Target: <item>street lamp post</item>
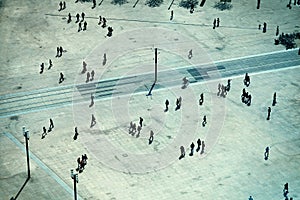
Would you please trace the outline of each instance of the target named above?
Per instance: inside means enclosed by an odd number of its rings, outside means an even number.
[[[24,137],[25,137],[26,149],[27,161],[27,165],[28,177],[27,177],[29,180],[30,176],[30,170],[29,155],[29,151],[28,142],[30,135],[28,129],[27,131],[24,125],[22,128]]]
[[[78,183],[78,174],[74,174],[74,170],[72,168],[71,170],[71,177],[74,181],[74,200],[77,200],[77,192],[76,183]]]

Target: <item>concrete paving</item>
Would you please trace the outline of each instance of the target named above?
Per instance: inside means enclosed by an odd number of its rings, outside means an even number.
[[[77,167],[76,159],[86,152],[88,157],[87,164],[83,172],[79,174],[78,199],[248,199],[251,194],[254,200],[263,199],[283,199],[283,184],[289,183],[289,197],[300,198],[300,151],[299,122],[300,92],[299,88],[300,60],[298,49],[286,51],[283,46],[273,44],[277,24],[284,33],[299,31],[299,6],[288,9],[285,1],[263,1],[260,9],[256,10],[256,2],[243,0],[232,3],[232,10],[220,11],[213,8],[214,2],[207,1],[203,8],[197,7],[192,15],[188,10],[178,7],[179,1],[173,3],[174,19],[170,21],[169,2],[165,2],[158,8],[149,8],[142,2],[130,2],[121,6],[116,6],[107,1],[91,10],[92,3],[76,3],[67,0],[67,10],[57,11],[59,1],[25,1],[1,1],[0,35],[2,40],[0,51],[0,153],[0,199],[73,199],[73,181],[70,176],[70,170]],[[22,131],[23,125],[31,132],[29,138],[31,178],[25,183],[27,176],[25,143]],[[77,32],[74,15],[85,11],[89,30]],[[99,15],[105,16],[114,30],[112,38],[106,37],[107,31],[97,25]],[[158,78],[151,95],[146,96],[154,80],[154,48],[158,48]],[[189,156],[191,142],[196,143],[198,137],[205,142],[204,153],[194,152],[194,156]],[[216,95],[219,83],[226,85],[231,78],[231,87],[225,99]],[[95,79],[86,83],[86,73],[81,74],[83,61],[87,62],[87,71],[95,70]],[[249,107],[240,101],[243,87],[252,95],[252,103]],[[129,132],[130,123],[139,124],[139,117],[143,117],[144,121],[140,134]],[[42,139],[42,126],[48,129],[50,117],[54,122],[54,129]],[[66,50],[60,58],[55,58],[56,46],[62,46]],[[244,87],[243,80],[246,71],[251,76],[250,87]],[[269,24],[267,33],[263,34],[257,27],[265,21]],[[212,30],[212,20],[220,16],[221,26]],[[175,110],[175,101],[182,96],[182,108]],[[179,160],[181,145],[186,149],[186,157]],[[266,146],[270,147],[269,160],[263,160]],[[58,80],[60,71],[64,73],[66,80],[59,85]],[[200,93],[204,93],[204,103],[201,107],[198,102]],[[272,107],[271,120],[266,120],[268,107]],[[273,92],[277,92],[277,104],[272,106]],[[96,119],[96,126],[90,127],[92,113]],[[40,65],[44,61],[46,70],[39,75]],[[170,101],[169,111],[164,111],[166,98]],[[152,130],[154,134],[153,143],[149,145],[149,135]],[[79,133],[77,141],[73,140],[75,126]],[[66,22],[69,11],[73,16],[71,24]],[[53,67],[47,71],[49,58],[53,60]],[[202,127],[203,115],[207,115],[207,125]],[[182,82],[185,76],[190,81],[186,87]],[[90,106],[92,93],[95,97],[94,105]],[[188,55],[192,48],[193,55],[189,60]],[[103,62],[104,53],[108,61]]]

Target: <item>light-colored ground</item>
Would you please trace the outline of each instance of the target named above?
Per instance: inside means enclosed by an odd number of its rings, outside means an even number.
[[[25,154],[14,141],[8,138],[7,133],[22,143],[24,139],[21,132],[24,125],[30,130],[30,149],[35,158],[31,160],[31,178],[17,199],[73,199],[67,188],[73,188],[69,170],[76,167],[76,158],[84,153],[88,155],[88,164],[83,173],[79,175],[78,194],[85,199],[246,199],[251,195],[256,199],[283,199],[282,192],[284,182],[289,182],[291,198],[300,199],[300,181],[299,94],[299,66],[290,69],[252,75],[249,90],[253,97],[253,103],[249,108],[240,101],[243,77],[233,77],[231,90],[226,99],[216,97],[214,88],[219,82],[226,83],[224,79],[191,85],[183,90],[180,86],[157,91],[150,98],[141,93],[133,93],[128,96],[96,101],[94,107],[88,108],[89,101],[71,106],[21,115],[16,118],[2,118],[0,140],[0,199],[8,199],[17,193],[26,179],[26,163]],[[207,1],[204,8],[197,8],[195,13],[191,15],[187,10],[178,7],[178,1],[173,4],[174,20],[170,22],[167,8],[170,2],[166,2],[159,8],[149,8],[140,1],[134,9],[133,2],[120,6],[114,6],[107,1],[92,11],[91,4],[76,4],[72,1],[67,1],[67,9],[58,13],[58,1],[11,1],[2,1],[0,24],[1,45],[0,50],[0,95],[58,86],[59,71],[63,71],[67,80],[61,85],[70,85],[84,82],[85,76],[80,74],[83,59],[87,61],[88,70],[95,69],[97,80],[137,73],[144,73],[152,70],[153,47],[160,47],[159,63],[167,69],[193,64],[202,63],[243,56],[282,50],[283,46],[274,46],[273,41],[277,24],[283,32],[299,31],[299,7],[294,7],[290,10],[286,8],[286,2],[279,0],[262,2],[260,11],[256,9],[256,1],[233,1],[233,10],[221,12],[213,8],[214,2]],[[183,160],[178,160],[180,145],[188,147],[193,140],[194,144],[198,138],[204,139],[208,144],[203,155],[186,156]],[[83,11],[87,14],[88,31],[77,33],[77,24],[67,24],[65,18],[69,12],[74,15]],[[130,121],[137,123],[139,116],[143,116],[145,125],[139,138],[129,135],[127,131]],[[114,27],[113,37],[105,38],[107,31],[97,25],[99,15],[107,17],[109,25]],[[270,121],[265,120],[267,107],[271,105],[272,95],[276,90],[278,103],[272,110]],[[43,126],[48,126],[49,118],[54,119],[55,129],[42,140],[41,135]],[[51,58],[55,67],[39,75],[39,65]],[[181,110],[174,112],[175,98],[183,96],[183,106]],[[56,46],[62,46],[68,51],[60,58],[55,58]],[[264,34],[257,30],[258,24],[268,22],[268,31]],[[198,96],[202,91],[205,95],[205,103],[203,107],[197,106]],[[212,30],[212,20],[218,16],[221,20],[221,27]],[[181,56],[188,53],[189,47],[194,49],[193,62]],[[96,114],[97,126],[89,129],[91,113]],[[262,156],[267,145],[271,147],[269,160],[265,161]],[[170,101],[170,112],[164,113],[164,102],[167,97]],[[150,130],[155,132],[153,145],[147,144]],[[72,140],[75,125],[79,128],[79,137],[77,141]],[[201,126],[203,114],[207,115],[208,124],[205,128]],[[103,52],[107,53],[108,63],[102,67]],[[151,70],[138,66],[148,62]],[[53,173],[66,185],[56,182]],[[140,41],[152,35],[155,40]],[[153,28],[157,27],[157,32],[144,33]],[[179,40],[171,40],[178,35]],[[141,20],[135,22],[126,20]],[[137,89],[143,86],[138,84]],[[168,32],[173,34],[160,34]]]

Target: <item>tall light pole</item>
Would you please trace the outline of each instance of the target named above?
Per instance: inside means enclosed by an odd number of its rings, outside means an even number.
[[[22,128],[24,137],[25,137],[26,148],[27,162],[27,169],[28,175],[27,179],[30,179],[30,170],[29,155],[29,151],[28,142],[30,135],[28,129],[27,131],[24,125]]]
[[[77,200],[77,192],[76,183],[78,183],[78,174],[76,174],[78,173],[74,174],[74,170],[72,169],[71,169],[71,177],[74,181],[74,200]]]
[[[155,70],[155,74],[154,83],[158,82],[157,81],[157,48],[155,48],[155,65],[154,68],[155,66],[154,72]]]

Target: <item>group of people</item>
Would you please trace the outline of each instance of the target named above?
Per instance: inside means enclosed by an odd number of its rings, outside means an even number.
[[[41,75],[44,71],[45,65],[43,62],[40,66],[40,73]],[[53,60],[49,59],[49,63],[48,70],[50,70],[53,65],[52,61]]]
[[[289,4],[288,2],[287,6],[290,10],[292,7],[292,0],[289,0]],[[300,5],[300,0],[294,0],[294,5]]]
[[[134,124],[131,120],[130,125],[128,130],[129,134],[131,134],[133,136],[137,133],[136,137],[139,137],[140,136],[140,132],[142,129],[144,119],[141,117],[139,119],[139,125],[137,126],[135,122]]]
[[[57,48],[57,52],[56,57],[61,57],[63,52],[66,52],[63,48],[62,46],[58,47]]]
[[[83,172],[84,168],[87,163],[87,160],[88,158],[86,154],[83,154],[80,159],[80,157],[77,158],[77,162],[78,166],[76,169],[76,171],[79,171],[79,173]]]
[[[48,129],[48,131],[44,125],[43,129],[42,138],[40,139],[44,139],[47,134],[47,133],[51,132],[54,127],[54,124],[52,119],[50,118],[49,122],[50,120],[50,124]]]
[[[284,185],[283,194],[284,198],[285,196],[285,200],[294,200],[293,199],[293,197],[290,197],[290,199],[288,197],[289,190],[288,183],[285,183]]]
[[[205,144],[203,140],[201,141],[200,137],[197,141],[197,145],[196,152],[199,152],[200,150],[200,154],[203,154],[204,152]],[[180,149],[180,153],[179,160],[180,160],[185,157],[185,150],[184,146],[181,146]],[[190,151],[189,156],[193,156],[194,155],[195,145],[193,142],[190,145]]]
[[[59,7],[58,11],[60,11],[66,9],[66,2],[64,1],[62,2],[61,0],[59,3]]]
[[[214,19],[213,24],[213,28],[214,30],[217,26],[218,28],[220,24],[220,20],[221,19],[218,18]]]
[[[251,104],[252,97],[251,94],[247,93],[245,88],[243,88],[241,98],[242,102],[246,104],[248,106],[252,105]]]
[[[229,93],[231,85],[231,81],[229,78],[228,81],[227,86],[224,85],[219,83],[218,86],[218,91],[217,96],[219,96],[225,98],[227,94],[228,91]]]
[[[93,69],[91,72],[87,72],[87,70],[87,64],[84,60],[83,62],[83,67],[81,73],[81,74],[85,74],[86,72],[88,73],[86,75],[86,81],[84,82],[88,83],[89,81],[93,81],[94,79],[95,72]]]

